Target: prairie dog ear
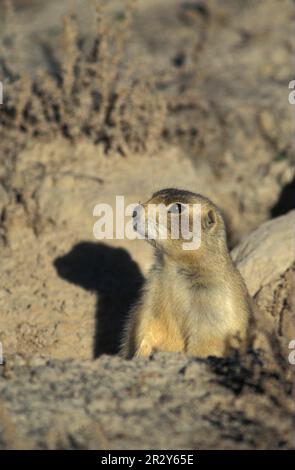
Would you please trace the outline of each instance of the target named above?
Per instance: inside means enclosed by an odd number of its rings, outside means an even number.
[[[214,209],[209,209],[204,216],[203,221],[204,228],[208,230],[212,228],[216,224],[217,220],[217,215]]]

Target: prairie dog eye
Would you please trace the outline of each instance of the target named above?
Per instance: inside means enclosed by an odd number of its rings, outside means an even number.
[[[179,203],[173,203],[168,209],[168,213],[175,214],[180,214],[184,211],[185,207],[183,204]]]

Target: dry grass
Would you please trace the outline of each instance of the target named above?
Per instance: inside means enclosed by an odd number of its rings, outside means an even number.
[[[166,111],[165,101],[158,94],[152,79],[145,74],[135,73],[134,68],[126,66],[125,51],[130,30],[134,8],[134,2],[130,0],[125,10],[123,20],[118,24],[111,24],[100,7],[96,7],[96,33],[90,49],[86,50],[81,44],[75,19],[71,17],[64,18],[62,41],[63,59],[59,65],[60,73],[53,75],[41,71],[32,81],[24,74],[12,70],[2,47],[0,62],[9,80],[5,87],[5,102],[0,114],[0,137],[3,143],[9,141],[14,150],[16,143],[22,145],[30,138],[49,138],[59,134],[72,141],[84,137],[89,139],[96,144],[103,144],[106,152],[118,152],[125,156],[130,152],[140,153],[151,149],[159,141],[158,137],[162,134]],[[13,16],[10,2],[7,2],[7,25]],[[2,40],[7,40],[5,33]]]

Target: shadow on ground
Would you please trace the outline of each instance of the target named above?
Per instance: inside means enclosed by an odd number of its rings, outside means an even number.
[[[272,218],[280,216],[285,214],[295,208],[295,177],[292,181],[283,187],[281,193],[277,202],[271,209],[270,213],[271,213]]]
[[[118,354],[120,340],[128,312],[137,298],[144,279],[138,266],[132,259],[126,250],[121,248],[113,248],[101,243],[81,242],[72,248],[70,252],[54,260],[54,265],[60,277],[72,283],[97,294],[96,317],[96,326],[93,353],[95,358],[102,354]]]

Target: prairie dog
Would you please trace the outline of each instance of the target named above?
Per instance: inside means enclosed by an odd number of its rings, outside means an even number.
[[[154,193],[151,199],[137,207],[133,215],[135,230],[145,238],[149,237],[151,228],[158,236],[148,240],[155,248],[155,261],[138,301],[131,310],[122,339],[121,355],[126,358],[147,356],[156,351],[182,352],[189,355],[201,357],[214,356],[225,356],[231,347],[240,347],[246,344],[249,322],[252,312],[251,299],[240,273],[234,265],[227,248],[225,224],[219,209],[207,198],[191,192],[174,189],[164,189]],[[189,228],[193,229],[194,204],[199,206],[199,233],[201,237],[200,247],[188,250],[183,248],[184,239],[181,234],[177,240],[172,234],[173,224],[178,217],[186,218]],[[158,237],[162,231],[160,216],[151,217],[151,208],[161,203],[165,209],[167,215],[167,238]]]

